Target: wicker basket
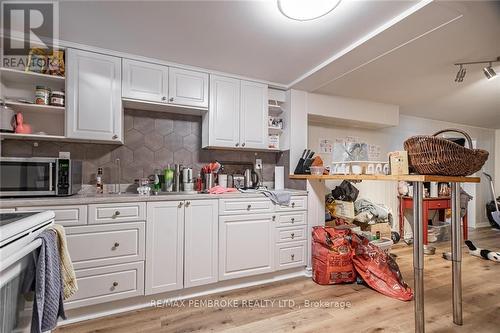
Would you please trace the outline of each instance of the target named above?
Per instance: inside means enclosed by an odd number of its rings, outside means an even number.
[[[409,162],[410,166],[414,168],[417,173],[431,175],[456,176],[468,176],[480,170],[488,158],[489,152],[479,149],[473,149],[471,137],[465,132],[458,129],[446,129],[438,132],[431,136],[415,136],[408,139],[404,142],[404,149],[408,152]],[[462,134],[468,140],[469,148],[463,147],[449,140],[436,136],[446,132],[456,132]]]

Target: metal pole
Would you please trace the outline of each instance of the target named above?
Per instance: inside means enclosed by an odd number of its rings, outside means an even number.
[[[462,292],[461,271],[462,249],[461,245],[462,243],[462,238],[460,196],[460,183],[451,183],[452,190],[451,192],[452,214],[451,236],[452,240],[452,282],[453,304],[453,322],[458,325],[463,325],[462,310]]]
[[[413,198],[413,213],[414,217],[413,222],[413,255],[414,277],[414,295],[415,327],[415,332],[420,333],[425,333],[424,301],[424,287],[423,274],[424,264],[423,241],[423,223],[427,223],[427,221],[422,221],[423,213],[423,182],[413,182],[413,187],[414,191]]]

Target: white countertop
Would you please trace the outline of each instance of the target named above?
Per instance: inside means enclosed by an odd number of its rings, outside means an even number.
[[[142,196],[134,193],[112,194],[97,194],[93,193],[87,194],[80,194],[64,197],[37,197],[31,198],[27,197],[19,198],[2,198],[0,202],[0,208],[10,208],[32,206],[74,205],[105,203],[136,202],[159,201],[193,200],[200,199],[242,198],[261,197],[265,197],[264,194],[258,192],[244,193],[239,192],[235,193],[215,194],[191,194],[179,192],[180,193],[163,193],[158,195]],[[285,189],[295,195],[307,195],[307,191],[301,190]]]

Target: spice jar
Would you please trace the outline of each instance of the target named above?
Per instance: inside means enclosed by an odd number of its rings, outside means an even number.
[[[65,95],[64,91],[52,91],[50,95],[50,105],[62,107],[66,106],[65,105]]]
[[[36,104],[45,105],[49,105],[50,89],[42,86],[36,86],[35,95],[35,102]]]

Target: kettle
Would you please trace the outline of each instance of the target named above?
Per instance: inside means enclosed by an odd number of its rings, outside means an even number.
[[[258,186],[259,182],[259,178],[258,174],[254,171],[249,169],[246,169],[244,175],[244,188],[248,189],[255,188]]]
[[[5,104],[3,100],[0,100],[0,132],[7,133],[14,133],[14,128],[13,123],[14,125],[15,112]]]

